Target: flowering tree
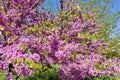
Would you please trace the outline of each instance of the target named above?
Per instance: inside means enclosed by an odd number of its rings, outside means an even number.
[[[115,0],[85,0],[87,1],[79,0],[75,0],[79,2],[76,2],[80,4],[78,5],[87,12],[93,11],[97,12],[94,14],[94,19],[97,19],[99,25],[100,23],[102,26],[101,32],[100,30],[99,33],[101,35],[101,39],[105,41],[105,42],[109,42],[108,48],[109,47],[111,47],[112,50],[109,50],[105,51],[104,55],[105,53],[107,56],[108,57],[120,56],[120,46],[119,44],[120,36],[119,34],[120,30],[115,28],[117,27],[116,24],[117,22],[120,17],[120,11],[113,13],[111,11],[112,6],[115,6],[113,5],[114,1]],[[112,39],[113,35],[115,35],[114,38],[113,37]]]
[[[44,10],[40,11],[36,9],[37,4],[42,4],[43,0],[26,0],[28,1],[20,0],[11,0],[7,1],[4,0],[0,2],[1,9],[0,16],[0,28],[1,34],[4,38],[4,39],[0,44],[0,69],[5,72],[6,72],[6,78],[7,80],[11,80],[13,79],[13,75],[16,75],[16,80],[20,76],[25,77],[29,76],[35,73],[36,72],[42,72],[49,69],[55,69],[59,74],[59,78],[61,78],[64,80],[70,80],[68,79],[77,80],[83,80],[87,77],[100,76],[107,74],[114,76],[120,71],[119,63],[118,59],[108,59],[103,55],[101,55],[105,52],[103,51],[111,48],[107,47],[109,43],[107,43],[101,40],[101,36],[99,33],[103,27],[97,23],[99,22],[94,18],[95,11],[91,11],[87,12],[80,8],[80,6],[72,0],[64,1],[61,0],[61,9],[58,14],[59,15],[54,15],[49,11]],[[57,69],[54,67],[57,65]]]

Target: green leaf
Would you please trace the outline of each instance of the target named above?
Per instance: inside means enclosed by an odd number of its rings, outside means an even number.
[[[26,49],[29,47],[26,45],[20,45],[19,47],[21,50]]]
[[[27,63],[27,65],[31,68],[39,69],[40,70],[42,68],[42,64],[38,63],[36,63],[32,60],[28,58],[25,58],[25,63]]]
[[[35,64],[35,69],[40,69],[38,70],[42,69],[42,64],[38,64],[40,63],[36,64],[38,63]]]
[[[22,58],[18,58],[16,59],[17,65],[20,65],[23,59]]]
[[[33,63],[33,61],[31,59],[27,58],[25,58],[25,62],[28,63]]]
[[[17,36],[13,36],[13,37],[8,39],[8,43],[12,43],[19,37]]]
[[[54,64],[56,65],[51,65],[54,69],[59,70],[60,69],[60,65],[58,64]]]
[[[36,66],[34,62],[30,63],[29,66],[30,68],[34,68]]]
[[[91,37],[93,42],[96,42],[97,40],[96,36],[94,35]]]
[[[83,37],[86,36],[82,33],[78,33],[78,37]]]
[[[6,31],[5,34],[6,37],[10,36],[10,32],[8,31]]]
[[[47,50],[43,50],[43,54],[44,56],[48,56],[48,51]]]
[[[84,41],[84,43],[87,43],[88,42],[88,38],[85,38]]]
[[[96,69],[101,70],[105,69],[104,68],[102,65],[97,62],[95,62],[94,65],[96,68]]]
[[[77,54],[76,53],[72,53],[70,56],[70,58],[72,61],[76,58]]]
[[[4,74],[6,73],[0,70],[0,80],[5,80],[6,75]]]
[[[69,24],[68,21],[65,21],[63,22],[65,26]]]
[[[78,33],[78,37],[84,37],[89,38],[90,35],[87,33]]]
[[[65,37],[65,41],[68,42],[70,38],[69,39],[69,35],[66,34]]]
[[[111,64],[112,63],[108,62],[102,66],[105,68],[106,68],[110,66]]]
[[[45,21],[44,25],[46,30],[51,30],[52,29],[52,25],[49,21]]]
[[[25,59],[25,63],[27,63],[30,68],[34,68],[35,66],[35,64],[31,59],[27,58]]]

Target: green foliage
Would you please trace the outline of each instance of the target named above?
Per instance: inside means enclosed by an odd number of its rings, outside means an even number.
[[[0,80],[5,80],[5,76],[6,78],[5,73],[6,72],[4,72],[0,70]]]
[[[21,45],[18,47],[22,50],[27,49],[29,47],[26,45]]]
[[[30,68],[34,68],[40,70],[42,69],[42,64],[38,63],[36,63],[30,59],[28,58],[26,58],[24,62],[27,63]]]
[[[114,77],[109,75],[105,75],[100,77],[95,76],[97,77],[86,78],[85,80],[120,80],[120,78],[118,77]]]
[[[62,80],[58,78],[58,70],[60,69],[60,65],[58,64],[54,65],[51,65],[52,68],[51,69],[47,69],[44,71],[36,71],[36,73],[35,74],[30,76],[26,78],[19,77],[18,80]],[[44,67],[45,69],[45,66]]]
[[[97,62],[95,62],[94,65],[95,66],[97,70],[103,70],[104,69],[102,65]]]
[[[60,80],[58,77],[58,73],[53,69],[48,69],[48,70],[44,72],[36,73],[33,75],[27,78],[24,78],[24,80]],[[17,80],[21,80],[23,79],[19,79]]]
[[[10,32],[8,31],[6,31],[5,34],[6,37],[10,36]]]
[[[54,64],[56,65],[51,65],[52,67],[56,72],[59,71],[60,67],[60,65],[58,64]]]
[[[95,62],[94,65],[95,66],[97,70],[103,70],[109,67],[112,63],[108,62],[103,65],[102,66],[99,62]]]
[[[62,80],[58,78],[58,74],[55,70],[51,69],[48,70],[44,72],[39,73],[35,73],[35,74],[29,77],[25,78],[20,78],[17,80]],[[103,75],[105,76],[97,77],[99,76],[93,77],[88,77],[90,78],[86,77],[85,80],[120,80],[120,75],[116,77],[115,77],[108,75]]]
[[[48,56],[48,51],[44,50],[43,51],[44,56]]]
[[[18,36],[13,36],[13,37],[8,39],[8,43],[13,43],[17,38],[18,40]]]
[[[73,60],[71,61],[75,60],[75,59],[77,55],[78,54],[74,53],[70,55],[70,60]]]
[[[42,29],[41,27],[38,27],[38,25],[34,25],[33,27],[30,27],[24,30],[23,32],[29,34],[36,33],[40,34]]]
[[[92,41],[95,42],[97,41],[97,39],[95,35],[92,36]]]

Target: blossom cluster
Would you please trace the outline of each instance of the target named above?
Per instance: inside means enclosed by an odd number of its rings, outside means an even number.
[[[69,9],[64,11],[59,12],[57,16],[53,16],[52,13],[45,11],[38,12],[36,8],[36,6],[44,1],[45,0],[10,0],[12,1],[7,1],[0,3],[4,8],[5,9],[2,10],[6,12],[0,12],[0,30],[1,34],[0,35],[4,36],[4,40],[0,42],[0,69],[6,72],[7,80],[11,80],[13,79],[12,75],[15,75],[25,77],[29,76],[33,74],[38,70],[40,71],[44,71],[44,68],[48,69],[53,68],[52,65],[54,65],[58,64],[60,67],[58,71],[59,77],[63,79],[64,80],[70,80],[68,79],[77,80],[83,80],[87,77],[100,76],[107,74],[113,76],[117,75],[118,72],[120,72],[119,59],[107,59],[103,54],[106,48],[109,43],[105,43],[104,41],[101,41],[99,31],[101,30],[102,26],[97,24],[97,20],[93,20],[94,14],[88,13],[76,8],[77,4],[73,3],[75,8],[69,11]],[[38,15],[39,13],[41,16],[40,18]]]

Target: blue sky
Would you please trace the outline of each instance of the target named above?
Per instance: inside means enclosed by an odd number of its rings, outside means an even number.
[[[118,11],[120,11],[120,0],[115,0],[113,6],[114,7],[110,10],[114,13]],[[120,17],[119,20],[116,25],[118,26],[116,27],[120,29]]]
[[[120,0],[115,0],[113,5],[112,12],[115,12],[120,11]]]
[[[52,7],[54,10],[52,11],[56,14],[58,11],[57,7],[61,6],[60,5],[60,1],[59,3],[60,0],[45,0],[44,5],[47,5],[48,2],[51,2]]]
[[[47,2],[51,2],[51,4],[54,10],[52,11],[56,14],[58,11],[58,10],[56,6],[60,6],[60,5],[59,1],[61,0],[45,0],[44,5],[48,4],[47,3]],[[114,0],[113,7],[111,9],[112,12],[114,13],[118,11],[120,11],[120,0]],[[119,20],[116,25],[118,26],[116,27],[120,29],[120,18]]]

